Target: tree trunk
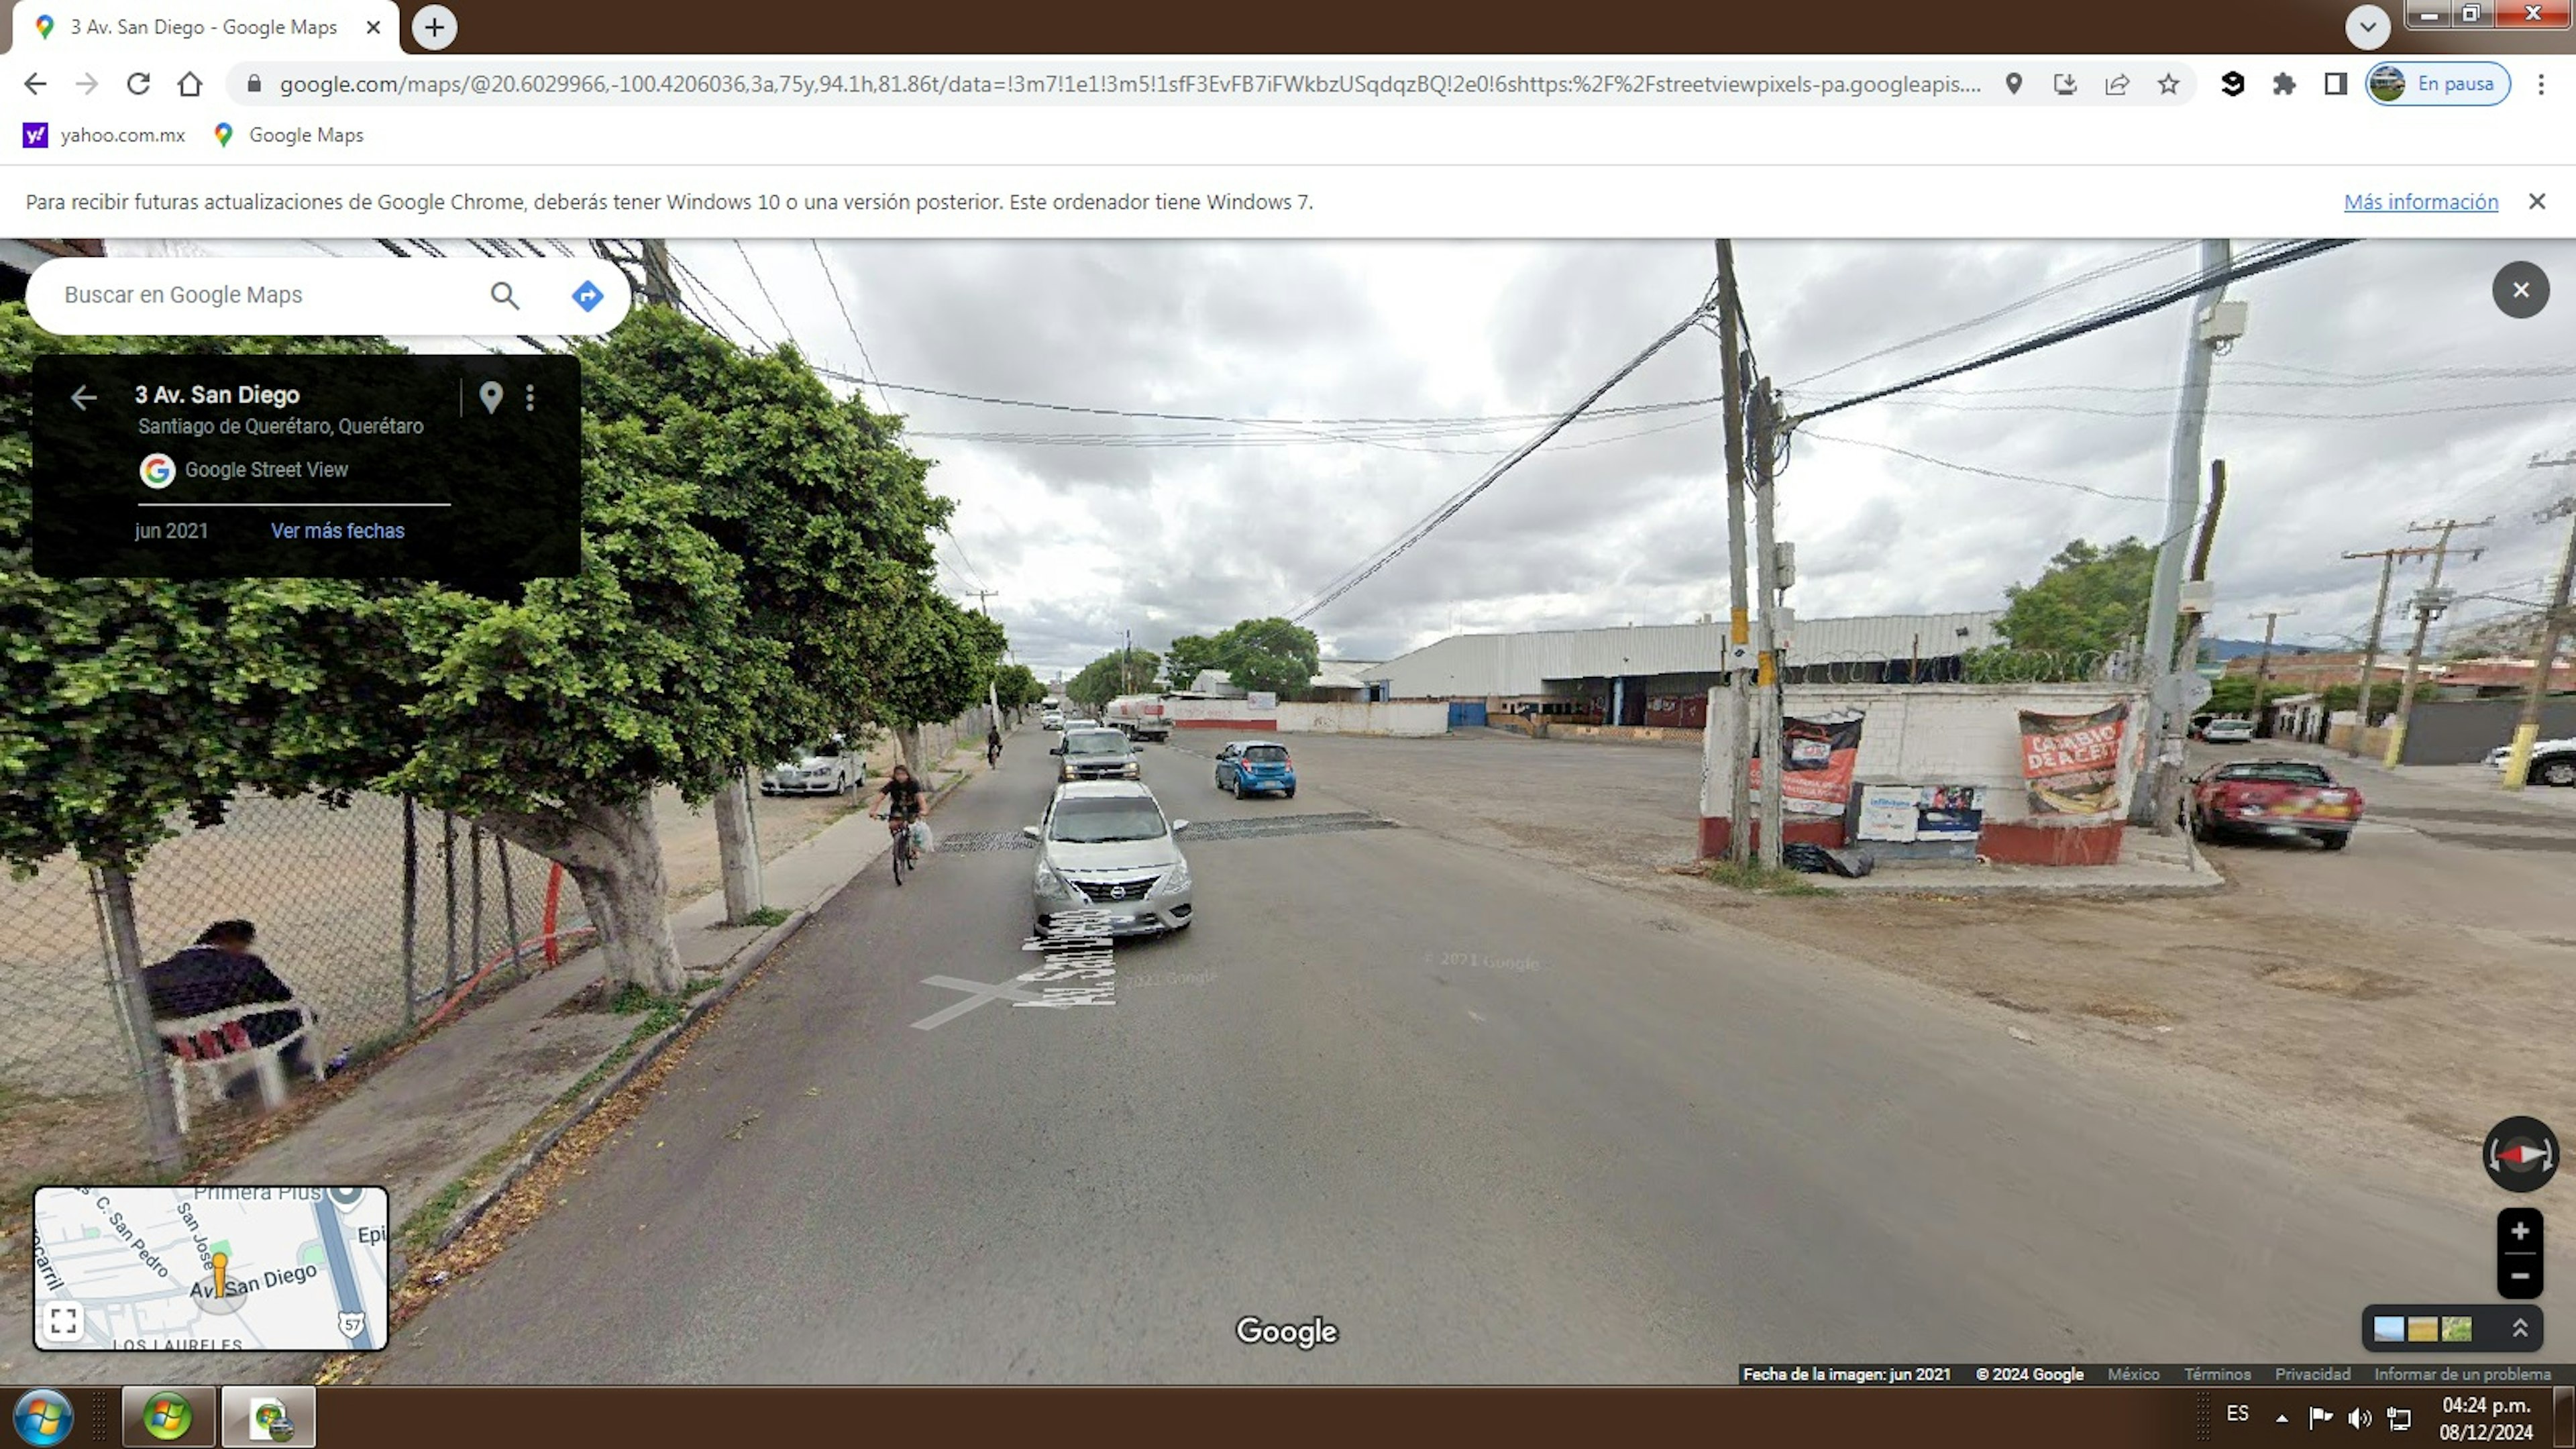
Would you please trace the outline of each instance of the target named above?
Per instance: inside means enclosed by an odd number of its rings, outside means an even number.
[[[613,986],[636,984],[663,996],[677,994],[685,986],[685,975],[668,922],[667,879],[649,796],[623,806],[585,803],[539,813],[487,815],[482,823],[517,843],[564,866],[579,886]]]
[[[720,792],[713,803],[728,925],[740,925],[764,906],[761,861],[752,824],[750,796],[742,777],[737,776]]]
[[[175,1171],[185,1158],[177,1121],[177,1107],[142,974],[145,967],[136,921],[130,874],[123,867],[98,867],[95,879],[113,956],[113,985],[137,1055],[137,1087],[145,1123],[146,1150],[154,1166]]]

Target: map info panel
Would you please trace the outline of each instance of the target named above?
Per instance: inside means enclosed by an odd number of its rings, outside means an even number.
[[[34,1341],[39,1349],[57,1352],[208,1351],[367,1352],[384,1348],[388,1319],[388,1197],[381,1186],[218,1187],[121,1185],[41,1188],[34,1195]]]

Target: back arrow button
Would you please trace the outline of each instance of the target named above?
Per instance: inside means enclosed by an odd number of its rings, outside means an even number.
[[[70,400],[77,409],[85,412],[87,402],[95,399],[96,395],[89,392],[85,384],[77,386],[70,396]]]
[[[31,95],[37,94],[46,83],[39,76],[31,73],[24,81],[24,86]]]

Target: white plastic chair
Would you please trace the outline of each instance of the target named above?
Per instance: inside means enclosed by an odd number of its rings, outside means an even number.
[[[302,1042],[316,1083],[325,1080],[326,1066],[317,1022],[311,1010],[301,1002],[265,1003],[188,1018],[157,1021],[154,1028],[165,1045],[179,1133],[185,1136],[189,1126],[189,1069],[198,1069],[219,1102],[225,1080],[237,1074],[245,1062],[257,1076],[264,1104],[272,1111],[284,1105],[288,1092],[283,1060],[284,1049]],[[242,1022],[247,1016],[288,1011],[300,1015],[301,1025],[272,1045],[252,1046]]]

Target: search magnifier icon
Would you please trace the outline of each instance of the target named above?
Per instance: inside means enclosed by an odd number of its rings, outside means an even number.
[[[490,290],[490,296],[495,302],[509,306],[514,310],[520,310],[514,298],[512,285],[505,281],[494,283]]]

